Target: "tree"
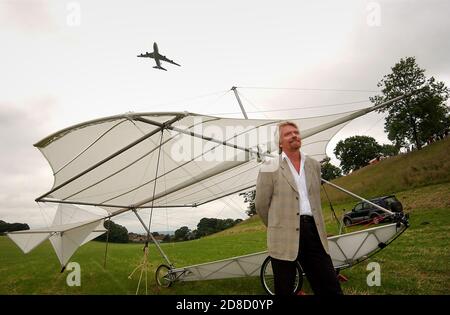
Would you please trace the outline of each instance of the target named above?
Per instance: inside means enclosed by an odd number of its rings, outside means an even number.
[[[257,214],[256,210],[255,203],[256,190],[251,190],[253,191],[249,191],[241,193],[239,195],[244,197],[244,203],[249,203],[248,208],[246,212],[246,214],[250,217]]]
[[[198,232],[195,228],[195,230],[191,231],[188,236],[188,239],[191,240],[199,238],[198,236]]]
[[[412,144],[415,144],[416,148],[421,149],[423,143],[427,141],[432,135],[442,133],[450,124],[449,110],[445,103],[449,96],[449,89],[445,86],[443,82],[437,82],[433,76],[427,80],[424,74],[425,70],[418,66],[414,57],[408,57],[403,59],[392,68],[392,73],[384,76],[377,86],[382,88],[382,95],[378,95],[369,99],[375,104],[379,104],[402,94],[421,88],[421,90],[411,96],[395,102],[378,110],[380,112],[388,112],[385,124],[385,130],[388,134],[388,138],[398,147],[408,147]]]
[[[335,166],[329,162],[332,160],[328,157],[321,161],[321,177],[324,179],[329,181],[339,177],[342,176],[342,172],[340,168]]]
[[[348,138],[344,140],[340,140],[337,144],[334,150],[334,153],[339,160],[342,171],[346,174],[350,172],[365,166],[368,165],[370,160],[378,156],[381,151],[381,147],[374,138],[367,136],[354,136]]]
[[[393,145],[387,144],[383,144],[381,148],[381,155],[386,156],[384,157],[394,156],[398,154],[399,152],[399,147]]]
[[[183,226],[181,227],[175,231],[174,238],[175,236],[175,240],[187,240],[189,235],[191,231],[190,230],[187,226]]]
[[[239,221],[231,219],[227,219],[207,218],[202,218],[198,224],[195,236],[198,238],[218,232],[229,228],[233,226],[239,222]]]
[[[30,229],[27,223],[8,223],[4,221],[0,220],[0,235],[2,235],[7,232],[19,231],[24,230],[28,230]]]
[[[110,220],[108,220],[104,222],[104,226],[108,231],[105,233],[96,238],[96,240],[101,241],[106,241],[108,238],[108,242],[115,243],[128,243],[129,239],[128,231],[125,227],[115,223]]]

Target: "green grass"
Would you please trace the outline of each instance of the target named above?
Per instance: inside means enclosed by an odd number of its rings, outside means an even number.
[[[395,193],[410,216],[411,227],[393,243],[369,259],[351,268],[341,271],[350,280],[342,285],[345,294],[450,294],[450,255],[449,246],[450,224],[450,164],[449,153],[450,138],[432,145],[419,152],[415,152],[383,161],[377,165],[366,167],[335,182],[367,198],[382,194]],[[81,287],[68,287],[65,280],[70,271],[59,273],[60,265],[48,241],[26,256],[6,237],[0,237],[0,294],[135,294],[139,277],[137,272],[131,280],[127,277],[143,258],[142,245],[132,244],[109,244],[107,266],[103,269],[105,243],[91,242],[81,247],[70,260],[81,265]],[[177,268],[266,250],[266,229],[256,215],[230,229],[202,239],[187,242],[162,244],[163,249]],[[218,294],[222,295],[265,294],[257,277],[177,283],[169,288],[157,288],[154,279],[154,272],[163,261],[153,244],[150,248],[149,281],[148,294],[193,294],[197,295]],[[381,287],[367,287],[366,278],[370,272],[366,270],[367,264],[373,261],[381,265]],[[331,196],[338,216],[342,215],[343,208],[349,210],[356,202],[333,192],[333,188],[326,188]],[[324,200],[324,215],[329,234],[337,234],[338,229],[327,204]],[[140,294],[146,293],[142,282]],[[305,290],[310,293],[306,283]]]
[[[103,268],[105,244],[98,242],[91,242],[81,247],[70,260],[81,264],[81,287],[70,287],[66,285],[66,278],[70,271],[59,273],[59,265],[49,242],[42,245],[26,256],[6,237],[0,237],[0,279],[0,294],[135,294],[139,277],[138,271],[130,281],[127,277],[140,262],[142,258],[142,245],[134,244],[109,244],[108,250],[107,269]],[[163,249],[174,264],[179,267],[237,256],[265,250],[265,233],[260,231],[241,234],[232,234],[222,237],[216,235],[203,239],[180,243],[162,244]],[[243,281],[236,279],[229,281],[209,281],[177,284],[173,289],[160,289],[155,285],[154,272],[163,261],[153,244],[150,248],[149,283],[149,294],[241,294],[246,291],[250,294],[264,293],[259,285],[258,279],[247,279]]]
[[[420,208],[413,208],[409,202],[423,199],[430,195],[442,196],[450,192],[450,182],[399,193],[409,208],[411,227],[393,243],[368,260],[341,272],[350,279],[342,285],[345,294],[450,294],[449,248],[450,222],[448,199],[431,198],[428,205],[423,200]],[[59,273],[59,266],[50,244],[47,242],[28,255],[24,255],[7,237],[0,237],[0,294],[135,294],[139,277],[137,272],[131,281],[127,277],[142,258],[142,245],[132,244],[110,244],[108,250],[107,268],[103,269],[105,243],[91,242],[80,248],[71,260],[81,264],[81,287],[70,287],[66,285],[66,278],[69,272]],[[233,228],[199,240],[178,243],[162,244],[163,249],[176,267],[182,267],[266,250],[266,234],[265,229],[258,217],[254,217]],[[153,244],[150,249],[149,282],[148,294],[220,294],[227,295],[250,294],[265,294],[257,277],[177,283],[169,288],[157,288],[154,279],[154,273],[158,265],[164,263]],[[370,272],[365,269],[371,260],[381,264],[381,287],[367,287],[366,278]],[[336,233],[337,229],[328,208],[323,208],[330,233]],[[140,293],[146,293],[142,282]],[[347,207],[345,203],[335,208]],[[305,291],[310,292],[306,284]]]

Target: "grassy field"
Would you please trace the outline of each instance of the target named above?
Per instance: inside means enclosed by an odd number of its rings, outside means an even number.
[[[350,280],[342,285],[345,294],[450,294],[450,255],[449,246],[450,224],[450,187],[448,154],[449,140],[427,148],[421,152],[398,157],[396,164],[387,160],[339,180],[339,184],[366,197],[394,192],[404,205],[405,211],[409,213],[411,226],[401,237],[370,259],[342,272]],[[90,242],[79,249],[71,260],[81,265],[81,287],[70,287],[65,283],[69,270],[59,274],[59,264],[48,241],[26,256],[6,237],[0,237],[0,294],[135,294],[139,277],[139,272],[131,280],[127,277],[142,259],[142,245],[130,244],[109,244],[106,270],[103,266],[105,250],[105,243]],[[266,231],[257,215],[228,230],[194,241],[166,244],[161,245],[176,267],[191,265],[266,250]],[[154,279],[154,272],[162,261],[153,244],[150,249],[149,283],[148,294],[193,294],[197,295],[218,294],[224,295],[255,294],[265,294],[257,277],[177,283],[170,288],[157,288]],[[366,270],[367,264],[373,261],[381,265],[381,287],[368,287],[365,280],[370,271]],[[329,233],[336,234],[338,229],[327,205],[323,207]],[[356,202],[334,196],[339,202],[333,206],[339,216],[343,209],[349,209]],[[440,165],[437,170],[426,171],[426,165],[437,156],[443,158],[434,165]],[[418,169],[417,173],[410,174],[412,166]],[[414,179],[416,184],[404,184]],[[366,184],[361,187],[358,177]],[[146,290],[141,286],[140,295]],[[306,283],[305,292],[310,292]],[[326,188],[330,195],[332,188]],[[447,151],[447,157],[441,153]]]

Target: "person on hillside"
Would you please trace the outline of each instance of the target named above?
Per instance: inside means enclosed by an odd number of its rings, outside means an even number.
[[[256,188],[255,205],[256,209],[267,229],[267,240],[268,250],[272,265],[276,295],[290,295],[294,293],[294,284],[296,273],[296,261],[300,262],[315,295],[341,295],[342,291],[329,254],[326,230],[321,208],[320,192],[321,186],[321,170],[320,163],[300,152],[301,139],[298,127],[295,123],[289,121],[278,124],[275,133],[275,139],[279,148],[280,156],[272,161],[264,163],[258,175]]]

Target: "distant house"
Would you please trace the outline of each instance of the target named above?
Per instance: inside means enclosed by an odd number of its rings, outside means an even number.
[[[129,240],[130,242],[139,243],[144,243],[147,239],[147,235],[145,235],[134,233],[130,232],[132,233],[127,234],[129,235]]]
[[[145,243],[147,240],[147,234],[139,234],[130,232],[129,235],[129,241],[135,243]],[[166,235],[162,234],[158,234],[160,235],[153,236],[158,242],[162,242]]]

